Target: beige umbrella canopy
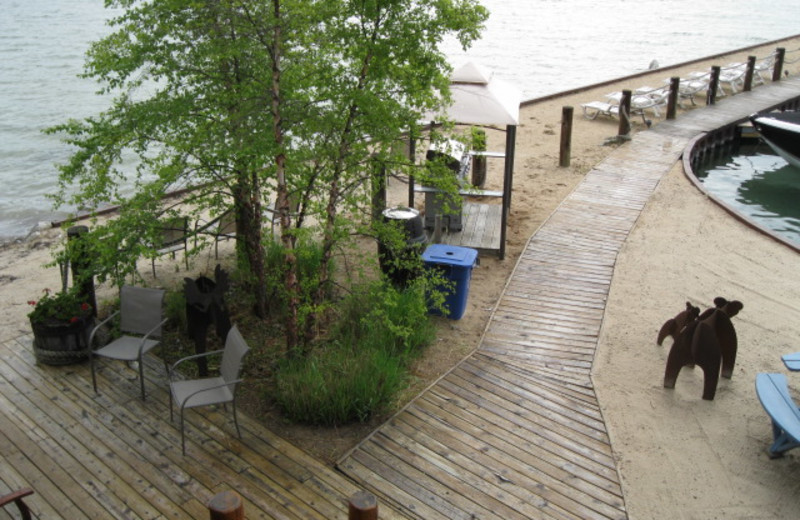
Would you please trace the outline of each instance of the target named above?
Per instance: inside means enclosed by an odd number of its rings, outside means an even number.
[[[451,76],[451,86],[452,103],[445,109],[446,118],[458,123],[485,125],[519,125],[519,107],[522,95],[520,90],[506,82],[494,77],[494,73],[473,62],[469,62],[454,71]],[[442,119],[433,116],[428,119]]]

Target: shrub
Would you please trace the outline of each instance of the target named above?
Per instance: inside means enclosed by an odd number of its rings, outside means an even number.
[[[266,251],[265,268],[267,275],[267,295],[271,302],[270,313],[276,316],[281,316],[285,313],[287,305],[284,282],[285,278],[284,259],[285,251],[281,243],[271,239],[265,246]],[[319,276],[323,253],[321,244],[311,240],[299,239],[295,251],[297,262],[298,281],[302,289],[303,304],[311,300],[311,295],[315,293],[319,284]],[[334,262],[329,262],[329,271],[333,272],[335,268]]]
[[[375,283],[357,289],[337,307],[340,315],[332,328],[331,338],[306,357],[288,360],[280,366],[277,373],[275,398],[285,415],[293,421],[322,425],[339,425],[355,421],[362,421],[388,410],[401,390],[405,388],[409,363],[434,337],[435,329],[427,314],[424,286],[422,282],[402,291],[386,283]]]
[[[355,421],[364,421],[388,408],[399,391],[404,387],[406,371],[401,360],[382,350],[356,349],[333,343],[326,348],[319,349],[308,357],[286,361],[279,371],[276,391],[277,401],[284,413],[290,420],[304,423],[330,426],[344,424]]]

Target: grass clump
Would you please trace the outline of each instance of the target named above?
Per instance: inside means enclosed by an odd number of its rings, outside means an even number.
[[[276,376],[276,392],[274,396],[286,417],[293,421],[318,425],[340,425],[356,421],[364,421],[375,415],[388,411],[400,392],[407,385],[409,365],[423,347],[431,342],[435,334],[434,327],[428,316],[424,285],[423,280],[401,291],[386,283],[374,283],[355,291],[338,306],[339,313],[328,340],[320,344],[305,357],[285,360],[281,365]]]

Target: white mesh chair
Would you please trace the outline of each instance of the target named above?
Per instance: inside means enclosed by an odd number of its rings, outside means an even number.
[[[95,335],[99,328],[118,315],[120,319],[119,327],[122,335],[104,346],[92,351],[90,358],[93,388],[97,392],[95,357],[102,357],[130,362],[137,361],[141,388],[141,398],[145,400],[145,392],[142,357],[160,343],[162,328],[167,319],[163,318],[162,310],[165,290],[139,287],[125,285],[120,290],[120,310],[110,316],[98,324],[92,331],[90,336],[89,345],[93,345]]]
[[[235,395],[237,384],[241,382],[240,375],[244,358],[250,349],[235,325],[230,330],[227,336],[224,350],[220,350],[193,355],[182,358],[173,364],[169,371],[170,381],[170,420],[173,421],[173,401],[180,407],[180,420],[182,453],[185,454],[184,409],[221,404],[232,403],[234,422],[238,436],[242,438],[237,419]],[[220,369],[220,376],[189,380],[180,380],[176,373],[176,368],[183,362],[222,353],[222,359]]]

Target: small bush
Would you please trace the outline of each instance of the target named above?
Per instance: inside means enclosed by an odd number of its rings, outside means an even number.
[[[275,398],[287,417],[294,421],[322,425],[339,425],[355,421],[362,421],[388,410],[401,390],[405,387],[409,362],[434,338],[435,329],[427,314],[424,283],[416,284],[402,292],[385,283],[376,283],[358,289],[337,307],[340,312],[338,319],[332,328],[331,338],[326,344],[317,348],[307,357],[287,361],[278,368]]]
[[[276,400],[289,420],[305,423],[331,426],[366,420],[375,414],[386,410],[405,383],[406,371],[402,361],[382,350],[356,349],[331,343],[327,348],[317,350],[306,358],[288,361],[280,368],[277,380]]]
[[[280,242],[272,240],[265,245],[266,253],[265,266],[267,281],[267,295],[270,301],[270,313],[274,316],[281,316],[285,314],[287,307],[287,302],[284,282],[285,278],[285,250]],[[315,293],[319,285],[320,273],[323,252],[321,244],[312,240],[300,239],[295,250],[298,279],[301,289],[302,305],[311,300],[311,295]],[[328,266],[329,272],[334,272],[335,264],[331,261]]]
[[[171,327],[183,331],[187,330],[186,303],[185,295],[183,291],[179,289],[166,291],[165,297],[164,310],[164,315],[169,321]]]

